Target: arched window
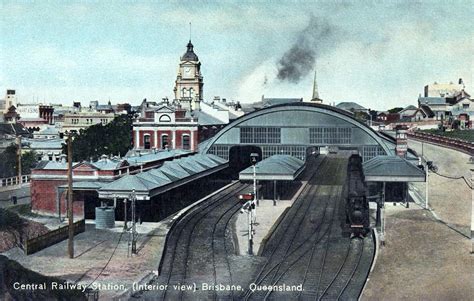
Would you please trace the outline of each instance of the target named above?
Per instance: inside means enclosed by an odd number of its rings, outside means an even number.
[[[189,150],[190,148],[190,136],[186,134],[182,136],[182,148],[186,150]]]
[[[169,115],[165,114],[161,115],[159,118],[159,122],[171,122],[171,117]]]
[[[168,135],[165,134],[161,136],[161,139],[162,149],[166,149],[169,146]]]
[[[192,97],[190,98],[194,97],[194,90],[195,89],[191,88],[189,90],[189,97]]]
[[[186,96],[187,92],[187,89],[185,88],[182,89],[181,97],[186,97],[187,95]]]
[[[146,134],[148,135],[144,135],[144,149],[150,149],[151,145],[150,140],[150,135]]]

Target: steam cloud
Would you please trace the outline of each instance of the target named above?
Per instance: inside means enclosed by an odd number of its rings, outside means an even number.
[[[339,36],[338,30],[326,21],[318,19],[312,14],[308,26],[300,32],[296,41],[290,49],[284,53],[283,57],[278,61],[277,65],[278,71],[277,78],[282,81],[288,81],[292,83],[297,83],[309,73],[313,70],[317,58],[326,51],[333,49],[339,40],[338,36]]]

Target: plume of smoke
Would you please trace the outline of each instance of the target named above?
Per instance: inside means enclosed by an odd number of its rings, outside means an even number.
[[[339,31],[325,20],[321,20],[312,15],[311,16],[308,25],[299,33],[295,42],[287,52],[278,60],[277,65],[278,73],[277,78],[282,81],[287,81],[293,83],[297,83],[309,73],[314,67],[317,58],[326,51],[332,50],[336,45],[339,39]]]

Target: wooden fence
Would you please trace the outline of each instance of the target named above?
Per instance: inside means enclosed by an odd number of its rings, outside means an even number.
[[[29,255],[55,244],[68,238],[68,234],[69,226],[65,226],[49,232],[43,235],[27,240],[24,246],[24,251],[26,255]],[[81,233],[85,231],[85,221],[84,219],[74,223],[74,235]]]

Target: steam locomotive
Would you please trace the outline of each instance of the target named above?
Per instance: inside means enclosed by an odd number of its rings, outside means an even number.
[[[353,154],[350,157],[348,162],[346,184],[346,198],[345,202],[346,220],[350,227],[351,233],[351,237],[363,237],[370,231],[369,210],[369,206],[367,198],[367,187],[362,167],[362,159],[360,155]]]

